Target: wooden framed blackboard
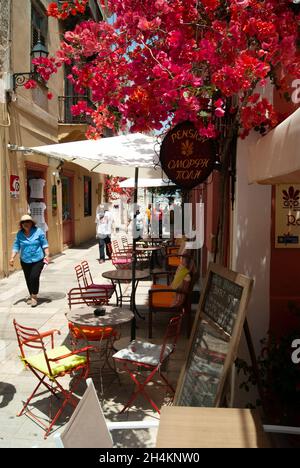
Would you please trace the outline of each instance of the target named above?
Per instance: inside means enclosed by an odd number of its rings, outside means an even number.
[[[181,372],[174,400],[174,404],[178,406],[196,406],[210,407],[219,406],[224,386],[228,373],[236,357],[243,326],[246,316],[246,310],[254,281],[245,276],[215,264],[210,264],[191,335],[186,362]]]

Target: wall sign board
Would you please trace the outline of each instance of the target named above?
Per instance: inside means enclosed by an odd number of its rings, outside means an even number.
[[[162,168],[168,177],[178,186],[185,189],[190,189],[198,185],[207,179],[213,170],[216,157],[214,146],[212,141],[201,137],[193,123],[188,121],[179,124],[168,132],[162,143],[160,151],[160,160]]]
[[[19,198],[20,192],[20,177],[16,175],[10,175],[10,194],[12,198]]]
[[[245,276],[211,263],[201,297],[191,336],[187,358],[179,379],[174,402],[176,406],[214,407],[220,404],[225,382],[229,371],[236,358],[240,339],[246,315],[246,310],[252,287],[253,281]]]
[[[296,248],[300,248],[300,185],[294,184],[290,185],[276,185],[276,205],[275,228],[275,248],[281,248],[285,249]]]

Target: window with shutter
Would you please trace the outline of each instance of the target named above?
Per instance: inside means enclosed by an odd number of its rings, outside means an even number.
[[[36,45],[39,39],[40,39],[43,44],[47,46],[48,26],[48,18],[46,12],[41,4],[36,0],[32,0],[32,9],[31,20],[32,30],[31,49]]]

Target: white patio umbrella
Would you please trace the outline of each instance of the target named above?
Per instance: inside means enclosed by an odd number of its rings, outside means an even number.
[[[139,175],[145,178],[163,178],[161,169],[158,164],[158,157],[155,150],[156,138],[138,133],[105,138],[98,140],[88,140],[29,148],[32,152],[67,161],[77,164],[87,169],[92,172],[101,173],[117,176],[132,177],[134,174],[134,203],[137,204],[138,179]],[[132,283],[132,291],[135,291],[136,251],[136,240],[134,237],[133,242]],[[132,339],[135,339],[135,321],[134,319],[132,330]]]
[[[174,182],[163,180],[165,179],[152,179],[154,178],[149,179],[143,178],[139,178],[138,183],[138,187],[141,188],[163,187],[175,186]],[[136,185],[135,184],[134,178],[130,178],[120,183],[119,186],[122,188],[132,188]]]
[[[35,153],[45,155],[77,164],[92,172],[107,174],[114,176],[132,177],[135,173],[135,168],[139,168],[139,176],[146,178],[157,178],[161,177],[161,169],[158,165],[158,157],[155,150],[156,138],[138,133],[137,133],[99,139],[100,140],[86,140],[29,148]]]

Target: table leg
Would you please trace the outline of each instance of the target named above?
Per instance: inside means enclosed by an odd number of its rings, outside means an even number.
[[[135,340],[136,338],[136,317],[134,314],[134,317],[131,322],[131,341]]]
[[[116,285],[114,281],[112,279],[111,281],[114,288],[114,292],[116,296],[116,305],[118,308],[119,304],[119,299]]]
[[[151,254],[150,261],[150,276],[154,275],[153,274],[154,266],[154,252],[155,252],[154,250]]]
[[[121,282],[120,280],[116,281],[118,282],[119,290],[120,295],[119,296],[120,307],[122,307],[123,303],[123,294],[121,286]]]
[[[137,309],[136,304],[135,298],[136,294],[137,287],[139,282],[139,280],[138,279],[135,283],[135,286],[132,292],[131,296],[131,300],[130,307],[134,314],[140,318],[144,320],[145,320],[145,317],[140,314]]]

